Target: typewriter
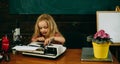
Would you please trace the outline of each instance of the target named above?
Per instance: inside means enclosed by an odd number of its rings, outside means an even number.
[[[52,58],[56,58],[60,55],[66,51],[66,47],[62,46],[64,45],[58,44],[50,44],[46,46],[42,45],[44,44],[40,42],[33,42],[31,43],[26,46],[25,45],[26,49],[25,51],[25,48],[23,47],[24,49],[21,50],[15,47],[12,49],[16,49],[18,51],[22,51],[22,54],[25,55],[29,55],[43,57]],[[20,47],[21,49],[22,47],[22,46]],[[27,50],[27,48],[28,48],[28,49]],[[30,48],[30,49],[29,50],[29,48]]]

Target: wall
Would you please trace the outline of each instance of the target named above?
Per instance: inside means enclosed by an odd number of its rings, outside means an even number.
[[[51,0],[53,1],[49,0],[9,0],[9,7],[10,7],[9,9],[10,13],[15,14],[39,14],[43,13],[56,14],[95,14],[96,10],[114,10],[114,9],[117,5],[120,5],[119,2],[120,4],[120,1],[118,0],[74,0],[76,1],[70,0]]]

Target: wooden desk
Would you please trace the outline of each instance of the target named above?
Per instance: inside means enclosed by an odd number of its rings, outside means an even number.
[[[120,55],[119,57],[120,49],[120,43],[114,43],[110,45],[110,48],[113,53],[117,59],[119,59],[120,62]]]
[[[16,55],[11,54],[11,61],[9,62],[2,61],[0,64],[119,64],[118,60],[113,56],[113,62],[88,62],[82,61],[80,60],[81,56],[81,51],[83,50],[79,49],[67,49],[65,53],[56,59],[52,59],[37,57],[29,56],[25,56],[21,54],[14,54]]]

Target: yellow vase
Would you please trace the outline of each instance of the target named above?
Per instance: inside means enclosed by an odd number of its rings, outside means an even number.
[[[110,43],[107,43],[107,42],[103,44],[98,44],[94,42],[92,42],[93,46],[94,57],[97,58],[107,58],[108,56],[109,47]]]

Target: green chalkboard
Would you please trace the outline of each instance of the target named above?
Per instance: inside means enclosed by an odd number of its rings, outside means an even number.
[[[115,10],[115,7],[118,5],[120,5],[120,1],[118,0],[9,0],[9,12],[12,14],[39,14],[43,13],[56,14],[95,14],[96,11],[111,10]]]

